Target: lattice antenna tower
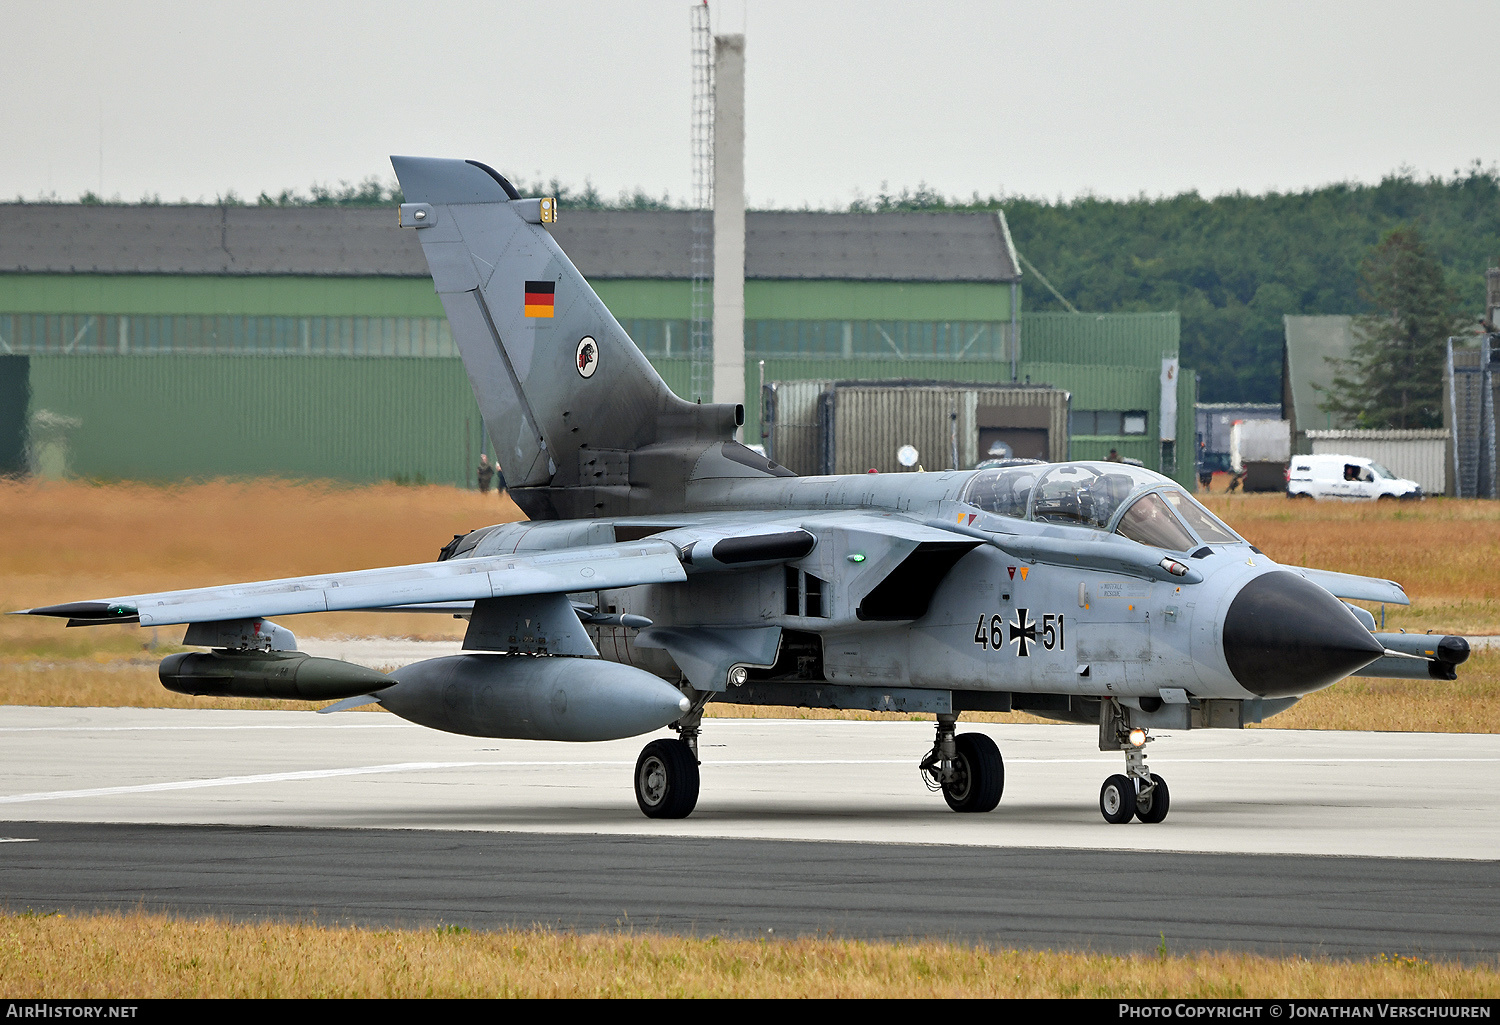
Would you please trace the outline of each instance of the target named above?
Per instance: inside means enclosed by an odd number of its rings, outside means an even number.
[[[714,167],[714,46],[707,0],[690,7],[693,87],[691,143],[693,169],[690,266],[691,274],[690,371],[691,400],[699,402],[711,400],[713,392],[712,314]]]

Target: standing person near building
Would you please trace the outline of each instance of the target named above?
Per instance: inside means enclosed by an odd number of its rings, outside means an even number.
[[[1107,457],[1107,461],[1116,462],[1121,462],[1122,460],[1118,453],[1117,449],[1111,448]]]
[[[480,493],[487,493],[490,489],[495,470],[494,466],[489,462],[487,454],[481,453],[477,471],[477,479]]]

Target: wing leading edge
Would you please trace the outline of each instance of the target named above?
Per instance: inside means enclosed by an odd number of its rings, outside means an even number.
[[[16,614],[62,617],[77,625],[138,622],[145,627],[320,612],[374,609],[406,604],[465,601],[534,594],[553,594],[686,580],[676,548],[666,542],[648,541],[537,553],[456,560],[127,596],[19,610]]]

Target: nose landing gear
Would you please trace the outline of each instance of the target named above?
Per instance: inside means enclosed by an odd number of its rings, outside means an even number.
[[[1166,818],[1170,805],[1170,791],[1161,776],[1149,772],[1144,751],[1145,745],[1153,739],[1144,728],[1129,729],[1127,717],[1115,700],[1101,701],[1100,750],[1123,750],[1126,760],[1126,773],[1109,776],[1101,787],[1100,810],[1106,821],[1115,824],[1124,824],[1135,818],[1146,823],[1159,823]]]

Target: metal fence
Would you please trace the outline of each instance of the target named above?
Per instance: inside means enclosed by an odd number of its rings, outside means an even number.
[[[1447,350],[1447,370],[1449,426],[1452,433],[1454,493],[1459,498],[1497,498],[1496,465],[1495,370],[1500,358],[1500,346],[1496,346],[1496,335],[1483,336],[1477,348],[1455,348],[1455,339],[1449,338]]]

